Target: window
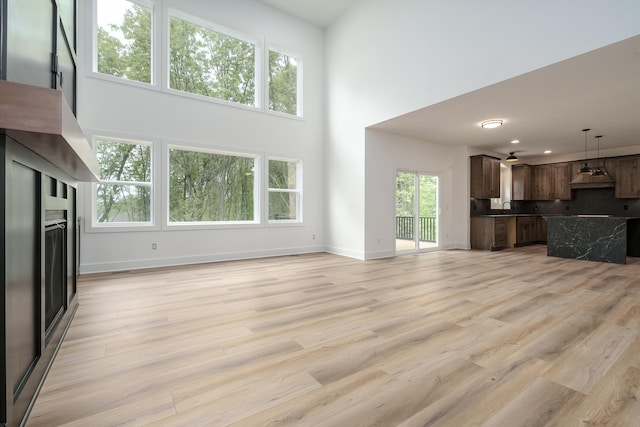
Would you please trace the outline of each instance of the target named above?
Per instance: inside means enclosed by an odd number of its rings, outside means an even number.
[[[177,90],[235,103],[256,106],[256,47],[254,43],[203,27],[171,15],[170,20],[169,87]]]
[[[298,59],[292,56],[272,50],[269,50],[269,110],[294,115],[298,115]]]
[[[255,189],[257,183],[255,178],[256,166],[256,156],[201,151],[169,146],[169,223],[230,222],[255,222],[260,218],[255,209],[260,205],[256,200],[258,193]]]
[[[269,159],[268,198],[268,215],[270,221],[293,221],[300,222],[301,218],[300,211],[301,165],[299,161],[291,160],[273,159]]]
[[[101,137],[94,137],[97,157],[100,167],[101,182],[95,185],[95,205],[94,225],[123,224],[152,224],[152,143]]]
[[[94,70],[100,73],[125,79],[148,83],[152,83],[152,7],[143,3],[121,0],[97,0],[97,57],[95,61]]]

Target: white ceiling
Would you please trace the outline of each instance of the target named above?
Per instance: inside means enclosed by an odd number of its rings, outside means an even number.
[[[475,91],[372,126],[374,128],[439,144],[472,146],[483,150],[506,154],[513,150],[520,159],[543,156],[543,150],[553,150],[553,155],[577,153],[584,158],[584,128],[592,129],[588,134],[588,157],[594,157],[597,144],[595,135],[603,135],[600,144],[601,153],[614,149],[625,154],[640,152],[640,35]],[[482,129],[479,124],[486,119],[503,119],[504,126],[494,129]],[[513,139],[521,140],[520,144],[510,144]]]
[[[520,159],[544,161],[543,151],[551,149],[553,157],[584,158],[584,134],[581,129],[588,128],[588,158],[596,155],[596,135],[604,135],[599,144],[602,155],[612,155],[640,153],[640,35],[528,73],[372,126],[377,129],[438,144],[476,147],[480,150],[504,154],[514,151]],[[258,0],[264,3],[324,28],[359,0]],[[504,120],[504,126],[490,130],[480,128],[481,121],[495,118]],[[510,144],[513,139],[520,140],[519,144]]]
[[[326,27],[341,14],[359,0],[258,0],[261,2],[318,26],[322,28]]]

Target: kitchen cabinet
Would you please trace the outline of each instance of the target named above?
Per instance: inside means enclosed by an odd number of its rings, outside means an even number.
[[[509,216],[503,217],[471,217],[471,249],[478,249],[498,250],[514,246],[515,240],[515,217]]]
[[[615,198],[636,198],[640,197],[640,156],[631,156],[629,157],[621,157],[616,160],[616,170],[615,175],[616,179],[615,194]]]
[[[546,217],[540,216],[535,217],[534,241],[536,243],[542,243],[546,244],[547,240],[547,222]]]
[[[568,162],[532,166],[531,174],[532,190],[532,200],[553,200],[557,199],[564,200],[571,200],[571,188],[570,184],[571,180],[570,170],[570,166]]]
[[[525,164],[511,165],[512,177],[512,200],[531,200],[532,196],[532,189],[531,166]]]
[[[500,198],[500,159],[485,155],[470,156],[470,194],[472,198],[481,199]]]
[[[536,217],[530,216],[517,216],[516,219],[516,237],[515,246],[520,246],[529,245],[535,242],[536,221]]]

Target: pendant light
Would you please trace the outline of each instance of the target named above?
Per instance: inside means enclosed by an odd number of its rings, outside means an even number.
[[[581,130],[584,132],[585,148],[585,160],[584,165],[581,169],[580,167],[579,173],[585,175],[590,175],[594,172],[588,167],[587,148],[587,132],[591,130],[589,128]]]
[[[602,176],[606,175],[606,173],[602,167],[601,169],[599,164],[600,162],[599,148],[600,140],[602,137],[602,135],[595,136],[598,142],[597,145],[597,162],[596,167],[593,171],[593,176]]]
[[[510,162],[515,162],[519,160],[515,155],[514,152],[510,152],[508,157],[506,157],[505,161]]]

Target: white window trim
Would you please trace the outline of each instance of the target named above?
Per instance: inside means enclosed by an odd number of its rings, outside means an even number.
[[[85,233],[118,232],[135,231],[152,231],[161,229],[158,219],[158,214],[161,210],[159,187],[157,180],[158,172],[161,162],[160,140],[156,138],[136,136],[128,134],[91,130],[86,132],[92,148],[95,155],[96,149],[96,140],[101,138],[128,143],[137,143],[151,146],[151,177],[150,182],[140,183],[126,181],[127,184],[151,186],[151,217],[149,222],[129,222],[107,223],[99,224],[96,220],[96,212],[97,202],[96,197],[97,185],[104,182],[102,181],[90,183],[85,187],[90,192],[84,196],[85,202],[85,217],[90,219],[84,221],[85,227]],[[104,181],[107,184],[118,183],[115,181]]]
[[[225,105],[251,109],[252,110],[264,111],[265,107],[262,94],[265,77],[261,64],[264,62],[264,39],[261,37],[254,37],[230,28],[210,22],[172,8],[168,8],[164,25],[165,33],[163,56],[166,60],[162,64],[164,77],[162,86],[165,91],[169,93],[201,100],[206,100]],[[255,48],[254,63],[255,82],[254,93],[254,105],[243,104],[212,97],[192,93],[171,88],[169,79],[170,71],[170,26],[171,18],[176,18],[206,29],[215,32],[252,44]]]
[[[260,36],[252,36],[176,10],[168,7],[168,1],[162,0],[128,0],[145,7],[150,7],[152,11],[152,56],[151,83],[147,83],[114,76],[97,72],[97,0],[87,2],[85,17],[90,29],[85,32],[89,34],[90,54],[86,55],[85,65],[85,76],[113,83],[161,92],[168,94],[231,107],[260,112],[288,119],[304,120],[304,95],[303,91],[304,63],[302,55],[294,51],[273,46],[266,48],[265,38]],[[252,43],[256,45],[255,68],[255,106],[242,104],[177,90],[169,87],[169,38],[170,16],[174,16],[205,27]],[[297,114],[293,115],[275,111],[269,110],[268,93],[269,89],[268,78],[268,49],[288,54],[298,59],[297,94]]]
[[[97,71],[98,52],[98,43],[97,2],[100,0],[90,0],[86,9],[86,19],[90,26],[90,54],[86,56],[85,76],[92,77],[101,80],[142,88],[160,90],[160,79],[158,73],[161,69],[160,65],[161,55],[159,55],[159,44],[157,41],[161,39],[160,30],[162,26],[157,24],[161,21],[161,9],[158,5],[158,1],[152,0],[125,0],[131,3],[147,8],[151,10],[151,66],[151,82],[149,83],[119,77],[107,74],[101,73]]]
[[[262,155],[247,151],[246,152],[235,149],[231,149],[227,150],[223,148],[213,147],[195,143],[188,143],[176,141],[167,141],[164,145],[163,152],[164,156],[163,173],[163,184],[162,219],[163,229],[168,230],[214,229],[245,228],[254,228],[262,226],[262,217],[260,208],[262,201],[260,190],[261,163]],[[169,212],[170,208],[169,201],[170,196],[169,192],[170,186],[169,161],[171,149],[175,149],[189,151],[223,155],[245,157],[254,159],[254,178],[253,182],[254,188],[254,220],[250,221],[213,221],[191,222],[169,222]]]
[[[265,156],[266,164],[265,169],[264,180],[266,189],[265,206],[265,215],[267,226],[280,226],[301,225],[304,223],[303,218],[303,164],[302,160],[276,156]],[[296,219],[294,220],[289,219],[285,220],[273,220],[269,218],[269,194],[275,192],[298,193],[296,211]],[[270,160],[296,163],[296,189],[287,189],[269,188],[269,162]]]

